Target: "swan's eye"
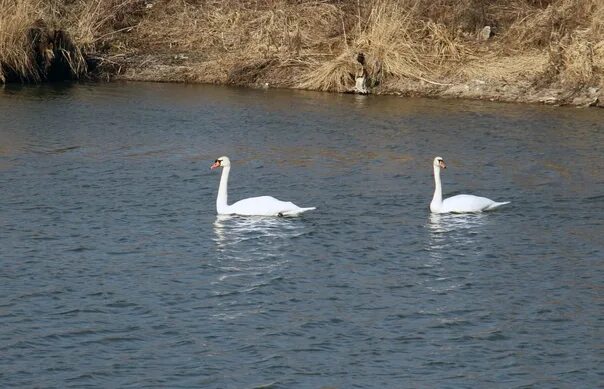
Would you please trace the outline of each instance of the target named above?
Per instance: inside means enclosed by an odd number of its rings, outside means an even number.
[[[216,161],[215,159],[215,163],[221,163],[222,161],[217,159]]]

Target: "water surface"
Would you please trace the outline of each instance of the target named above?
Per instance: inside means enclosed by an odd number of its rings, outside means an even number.
[[[602,355],[603,323],[604,111],[477,102],[324,94],[307,92],[138,83],[5,87],[0,93],[0,382],[3,387],[195,387],[214,388],[595,387],[603,382]],[[232,159],[229,200],[265,194],[318,209],[301,217],[283,219],[216,217],[215,199],[220,173],[208,169],[214,159],[224,154]],[[437,154],[448,162],[442,178],[445,196],[466,192],[512,203],[494,213],[470,215],[430,215],[428,207],[433,191],[431,161]]]

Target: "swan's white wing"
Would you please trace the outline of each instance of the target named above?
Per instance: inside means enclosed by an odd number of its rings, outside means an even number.
[[[290,202],[281,201],[271,196],[261,196],[241,200],[233,204],[228,207],[228,213],[249,216],[255,215],[256,216],[292,216],[313,208],[301,208]]]
[[[497,203],[487,198],[472,195],[460,194],[443,200],[441,212],[452,212],[456,213],[471,212],[480,212],[489,209]]]

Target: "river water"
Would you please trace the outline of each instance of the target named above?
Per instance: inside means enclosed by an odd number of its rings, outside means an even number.
[[[77,85],[9,86],[0,91],[0,381],[1,387],[314,388],[554,387],[593,388],[604,382],[603,355],[604,111],[481,102],[325,94],[297,91],[137,83]],[[266,194],[318,209],[297,218],[216,218],[215,201],[220,173],[208,168],[222,154],[231,157],[230,201]],[[433,193],[432,160],[438,154],[449,164],[442,177],[445,196],[466,192],[512,203],[490,214],[432,216],[427,209]]]

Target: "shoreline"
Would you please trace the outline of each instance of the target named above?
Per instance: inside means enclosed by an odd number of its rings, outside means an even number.
[[[513,84],[506,80],[498,81],[487,81],[475,78],[466,82],[455,82],[434,84],[427,81],[400,80],[394,85],[386,83],[375,88],[371,88],[367,94],[379,96],[383,95],[409,97],[420,97],[442,99],[463,99],[525,104],[537,104],[555,106],[569,106],[583,108],[591,107],[604,108],[604,90],[594,86],[571,90],[558,86],[539,88],[535,88],[529,80]],[[254,82],[245,81],[241,82],[231,82],[221,77],[200,77],[199,64],[171,64],[161,60],[161,56],[151,59],[146,55],[144,60],[133,61],[124,57],[120,72],[108,76],[109,80],[124,81],[199,84],[226,85],[259,89],[269,89],[273,88],[317,91],[316,89],[300,88],[295,85],[289,80],[279,80],[273,83],[269,77],[260,77]],[[322,91],[320,92],[358,94],[352,89],[342,92],[332,91]]]
[[[604,91],[597,87],[588,87],[577,90],[570,90],[560,87],[534,88],[529,81],[516,84],[512,84],[506,81],[498,82],[486,81],[476,78],[466,82],[441,83],[437,85],[424,81],[405,80],[393,86],[388,84],[371,89],[366,93],[357,93],[352,88],[347,91],[325,91],[298,87],[287,81],[272,83],[270,79],[265,79],[255,82],[243,82],[235,83],[213,78],[202,79],[190,76],[196,72],[195,66],[164,64],[157,63],[153,66],[144,66],[147,60],[133,66],[131,60],[121,59],[129,64],[116,64],[119,70],[97,72],[93,70],[78,80],[88,79],[97,82],[108,82],[119,81],[184,84],[199,84],[232,86],[256,89],[280,89],[303,90],[327,93],[360,94],[379,96],[390,96],[413,97],[440,99],[455,99],[552,106],[586,108],[592,107],[599,108],[604,108]],[[18,81],[1,83],[0,85],[23,84]],[[61,81],[62,80],[46,80],[41,83]],[[62,81],[71,81],[67,79]]]
[[[128,0],[108,2],[58,0],[43,6],[33,0],[24,0],[16,3],[9,2],[0,12],[0,83],[16,82],[35,83],[50,81],[87,79],[220,84],[259,88],[285,88],[327,92],[470,99],[535,104],[604,107],[604,3],[598,0],[513,0],[440,0],[436,3],[427,0],[323,1],[304,2],[267,0],[260,2],[237,0],[227,2],[190,0],[175,2],[167,0]]]

